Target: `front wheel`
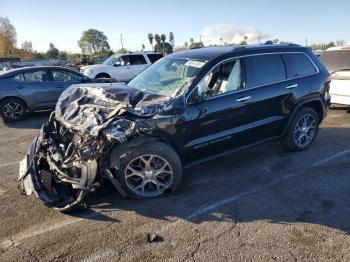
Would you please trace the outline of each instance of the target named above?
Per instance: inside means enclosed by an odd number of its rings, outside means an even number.
[[[6,99],[0,103],[0,114],[2,118],[3,118],[5,122],[13,122],[21,120],[25,118],[28,112],[28,109],[25,103],[19,99],[15,98],[8,98],[10,99]]]
[[[290,125],[286,135],[283,140],[283,145],[288,149],[292,151],[301,151],[305,150],[312,144],[316,137],[318,132],[319,126],[319,117],[316,111],[312,108],[304,107],[299,110],[294,117]]]
[[[181,162],[176,152],[171,147],[164,143],[160,142],[154,142],[150,143],[146,143],[139,147],[129,149],[123,153],[120,159],[120,167],[117,171],[117,176],[123,187],[130,197],[147,198],[157,197],[169,191],[173,192],[179,187],[182,176],[182,171]]]

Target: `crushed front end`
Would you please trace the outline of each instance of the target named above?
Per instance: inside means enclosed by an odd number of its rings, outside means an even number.
[[[141,121],[128,119],[125,115],[136,114],[135,107],[130,106],[136,98],[139,102],[147,96],[138,94],[131,89],[125,92],[125,88],[113,88],[108,92],[101,88],[76,86],[65,91],[58,101],[55,112],[51,114],[47,123],[42,126],[39,136],[34,139],[27,154],[20,164],[19,186],[23,194],[29,195],[34,193],[48,206],[62,211],[66,211],[81,205],[85,195],[99,186],[104,178],[108,178],[116,188],[118,183],[113,177],[108,169],[109,159],[109,153],[115,145],[126,142],[129,137],[147,131],[147,127]],[[139,114],[146,115],[151,111],[143,111]]]

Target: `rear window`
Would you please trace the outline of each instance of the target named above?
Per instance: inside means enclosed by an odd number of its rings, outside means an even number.
[[[342,70],[350,69],[350,50],[335,50],[333,51],[327,51],[323,53],[320,57],[321,62],[326,66],[328,70],[332,72]]]
[[[161,58],[162,58],[162,55],[160,54],[147,54],[147,56],[153,65],[153,63],[154,63]]]
[[[248,74],[248,79],[251,79],[248,83],[248,87],[252,87],[257,86],[269,84],[281,81],[286,80],[286,72],[283,60],[280,54],[274,55],[260,55],[249,57],[247,58]]]
[[[287,77],[289,78],[293,78],[311,74],[317,72],[315,67],[308,57],[306,55],[298,53],[292,53],[288,54],[283,54],[283,56],[285,60],[287,71]]]

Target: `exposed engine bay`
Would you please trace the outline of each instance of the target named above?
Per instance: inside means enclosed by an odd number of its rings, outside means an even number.
[[[81,205],[84,197],[87,193],[99,187],[104,179],[109,179],[116,188],[123,194],[122,189],[118,187],[118,182],[110,170],[110,151],[120,144],[125,143],[130,137],[151,134],[155,122],[149,121],[157,114],[175,109],[170,98],[140,91],[120,84],[112,84],[104,87],[97,86],[75,85],[66,90],[61,96],[54,111],[45,125],[41,128],[40,135],[33,140],[30,150],[20,166],[20,190],[27,195],[34,193],[48,206],[63,211],[69,210],[74,207]]]

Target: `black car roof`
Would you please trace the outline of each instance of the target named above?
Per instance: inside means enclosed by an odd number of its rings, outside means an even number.
[[[31,70],[40,70],[57,69],[61,69],[70,71],[80,74],[80,73],[69,68],[64,67],[60,66],[31,66],[29,67],[24,67],[13,69],[8,70],[3,72],[0,72],[0,78],[8,77],[21,72]]]
[[[208,61],[223,55],[235,54],[239,55],[240,54],[245,55],[243,54],[262,53],[273,52],[304,51],[308,50],[308,48],[293,44],[288,45],[245,45],[229,46],[211,47],[207,47],[176,52],[172,54],[167,56],[168,57],[177,58],[181,58],[199,60]]]

